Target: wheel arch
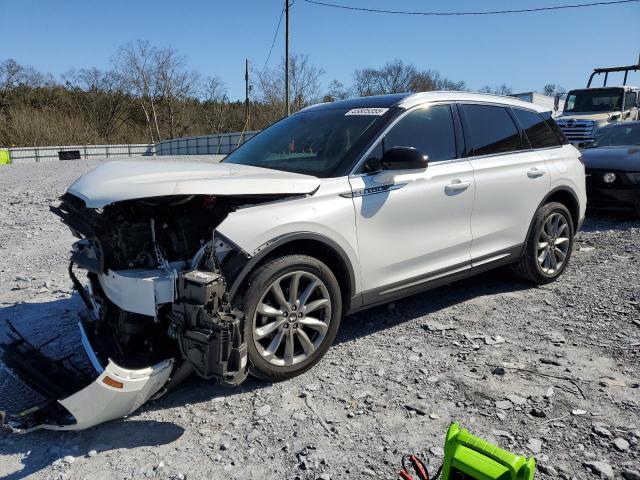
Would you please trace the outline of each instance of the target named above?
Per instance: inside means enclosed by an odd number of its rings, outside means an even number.
[[[574,235],[578,231],[580,224],[580,204],[577,195],[574,190],[566,186],[561,186],[553,189],[549,192],[547,194],[539,204],[534,213],[534,216],[531,220],[525,239],[525,244],[528,240],[534,223],[535,213],[543,206],[552,202],[557,202],[562,204],[569,210],[571,217],[571,221],[574,228]]]
[[[327,265],[335,275],[339,283],[343,302],[343,310],[347,311],[351,308],[353,295],[356,289],[354,267],[346,252],[335,241],[321,234],[310,232],[299,232],[284,235],[266,243],[255,255],[249,258],[237,251],[229,261],[225,261],[222,266],[224,271],[226,265],[236,265],[227,269],[227,276],[231,276],[229,294],[232,299],[240,292],[243,284],[250,273],[268,260],[285,255],[294,254],[308,255],[318,259]]]
[[[580,221],[580,205],[577,194],[569,187],[562,186],[551,190],[539,206],[539,208],[547,203],[556,202],[563,204],[570,212],[575,234],[577,233]]]

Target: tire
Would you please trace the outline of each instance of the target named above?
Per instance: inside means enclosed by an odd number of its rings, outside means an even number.
[[[270,260],[250,274],[245,290],[241,294],[241,307],[246,316],[245,331],[250,366],[249,371],[254,376],[267,381],[282,381],[303,373],[320,361],[335,339],[342,317],[342,303],[340,287],[336,278],[330,269],[318,259],[304,255],[288,255]],[[298,288],[294,303],[290,295],[296,277]],[[274,286],[277,282],[279,290]]]
[[[525,244],[523,255],[519,261],[514,267],[515,272],[523,279],[538,284],[546,284],[554,281],[563,273],[569,262],[573,248],[574,240],[574,228],[570,213],[564,205],[556,202],[546,204],[539,208],[533,219],[529,235]],[[555,220],[560,218],[558,229],[563,231],[554,231]],[[556,249],[555,253],[551,246],[552,242]]]

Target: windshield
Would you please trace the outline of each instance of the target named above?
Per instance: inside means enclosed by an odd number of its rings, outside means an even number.
[[[617,146],[640,146],[640,123],[623,125],[623,124],[610,127],[598,140],[595,141],[590,145],[594,148],[598,147]]]
[[[297,113],[274,124],[230,154],[223,162],[227,163],[240,164],[306,174],[322,177],[328,177],[347,155],[360,148],[359,144],[386,119],[387,108],[364,108],[360,109],[329,109]]]
[[[613,89],[601,89],[595,90],[573,91],[569,92],[565,104],[564,113],[571,113],[603,112],[620,111],[622,107],[623,90],[617,88]]]

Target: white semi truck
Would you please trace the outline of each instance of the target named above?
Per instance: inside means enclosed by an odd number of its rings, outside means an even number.
[[[571,143],[580,147],[597,138],[610,125],[615,123],[640,119],[639,104],[640,88],[627,85],[628,72],[640,70],[640,64],[627,66],[600,68],[596,68],[591,75],[586,89],[577,89],[569,91],[565,98],[563,112],[557,117],[557,123]],[[625,72],[622,86],[607,86],[609,73]],[[594,76],[604,74],[604,79],[602,87],[591,87]],[[559,97],[555,100],[559,103]]]

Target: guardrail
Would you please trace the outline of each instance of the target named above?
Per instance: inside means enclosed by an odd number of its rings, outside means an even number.
[[[225,155],[230,153],[240,145],[256,135],[259,131],[252,131],[241,133],[228,133],[224,134],[190,137],[168,140],[156,144],[156,155]]]
[[[121,144],[117,145],[76,145],[56,146],[34,147],[16,147],[8,148],[8,156],[9,162],[14,164],[21,163],[42,162],[64,160],[72,160],[135,156],[150,156],[155,155],[155,145],[151,144]]]
[[[258,131],[231,133],[181,138],[163,141],[157,144],[82,145],[49,146],[37,147],[13,147],[6,149],[0,148],[0,164],[7,163],[27,163],[66,160],[86,160],[116,157],[156,156],[175,155],[213,155],[224,156],[230,153],[240,145],[256,135]]]

